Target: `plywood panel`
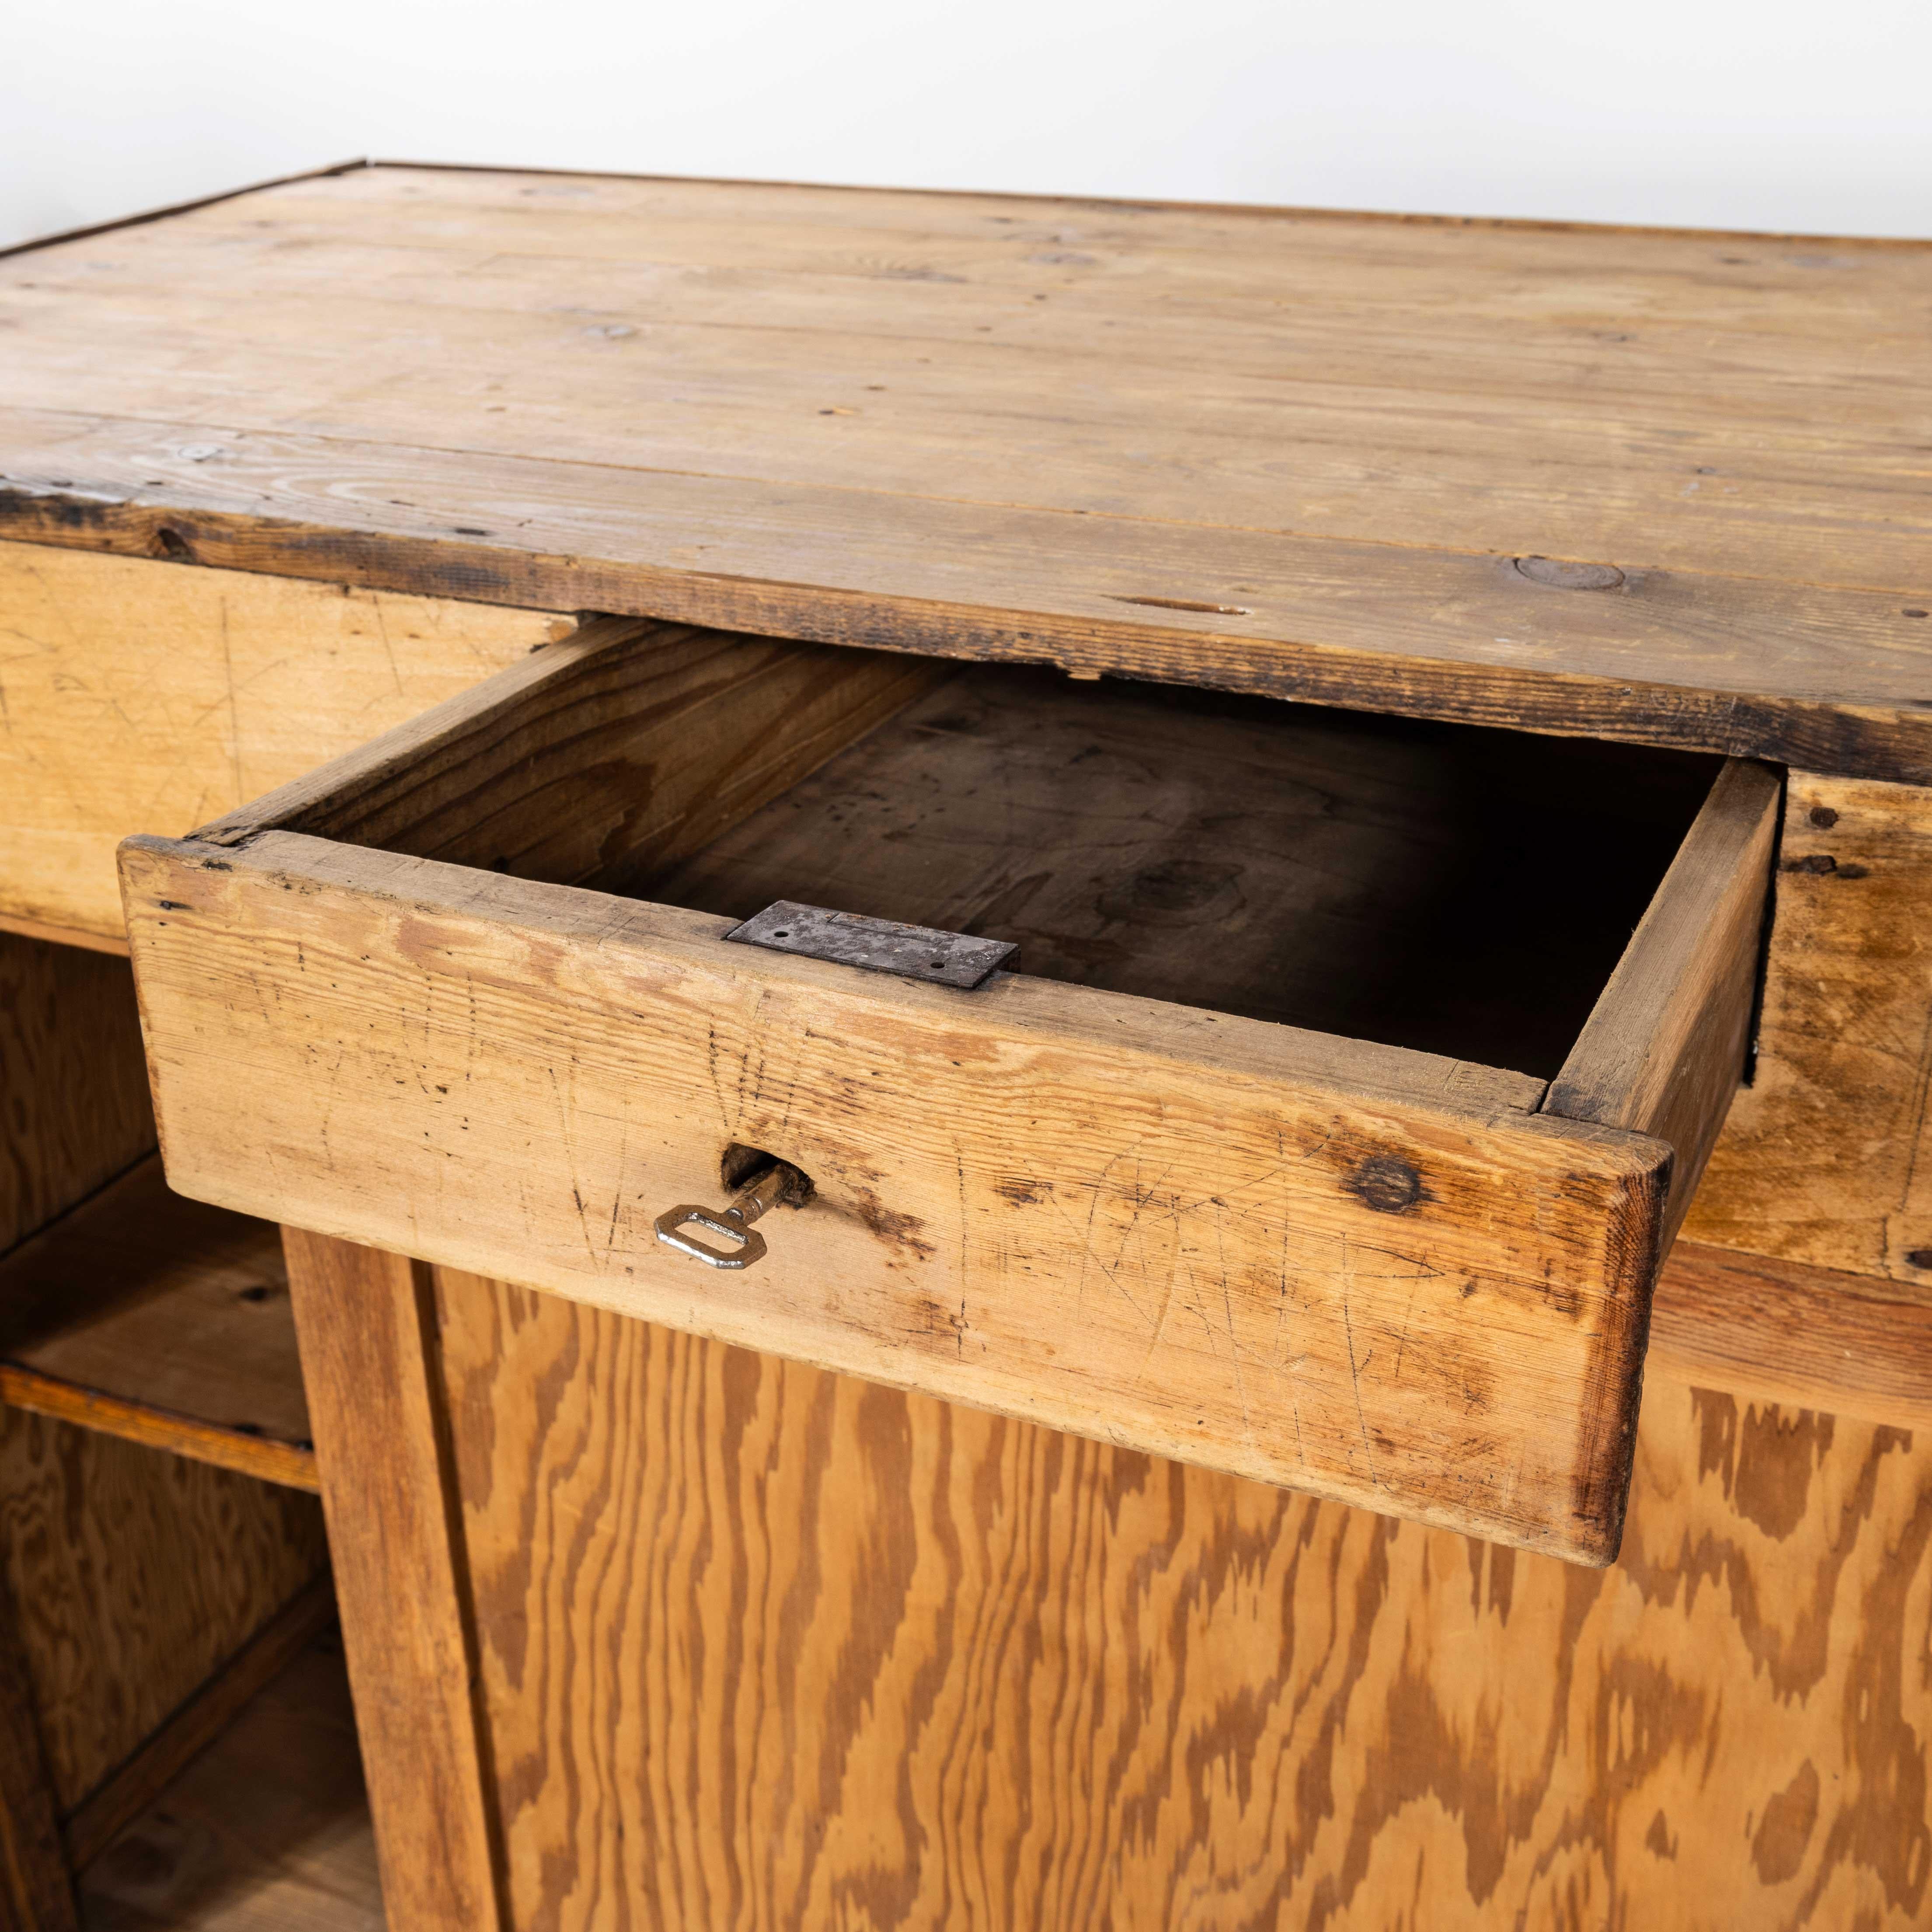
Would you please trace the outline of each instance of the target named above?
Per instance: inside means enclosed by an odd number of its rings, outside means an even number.
[[[1140,1927],[1903,1926],[1924,1922],[1932,1859],[1924,1755],[1932,1711],[1923,1654],[1932,1600],[1932,1456],[1903,1432],[1658,1383],[1647,1400],[1623,1558],[1590,1573],[727,1349],[523,1291],[443,1274],[444,1362],[516,1926]]]
[[[69,1864],[76,1870],[92,1861],[189,1762],[228,1728],[239,1713],[304,1648],[336,1621],[332,1578],[324,1572],[295,1594],[98,1786],[63,1822],[62,1834]]]
[[[152,1150],[155,1134],[131,972],[124,960],[0,932],[0,1254],[3,1254]]]
[[[320,1508],[315,1498],[10,1408],[0,1408],[0,1581],[9,1592],[57,1798],[70,1809],[326,1563]]]
[[[130,832],[190,829],[478,682],[573,627],[571,620],[466,603],[180,568],[159,561],[84,556],[44,547],[0,543],[0,623],[7,729],[0,734],[0,922],[11,918],[118,940],[122,930],[112,851]]]
[[[76,1932],[72,1883],[48,1774],[31,1681],[16,1641],[11,1604],[0,1590],[0,1932]]]

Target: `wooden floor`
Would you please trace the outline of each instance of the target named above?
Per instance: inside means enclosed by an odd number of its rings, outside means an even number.
[[[339,1640],[332,1630],[306,1650],[245,1708],[234,1725],[186,1769],[83,1873],[80,1888],[86,1932],[157,1932],[158,1928],[193,1928],[200,1932],[376,1932],[384,1925],[371,1826],[363,1784]]]

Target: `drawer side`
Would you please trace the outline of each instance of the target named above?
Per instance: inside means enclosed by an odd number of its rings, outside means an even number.
[[[1543,1106],[1552,1115],[1636,1130],[1666,1141],[1675,1152],[1663,1234],[1666,1248],[1688,1209],[1744,1070],[1757,987],[1781,795],[1779,778],[1763,765],[1732,760],[1725,766]]]

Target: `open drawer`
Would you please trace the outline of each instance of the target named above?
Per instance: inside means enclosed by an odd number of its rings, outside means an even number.
[[[1621,1534],[1652,1282],[1744,1064],[1777,813],[1778,779],[1756,765],[602,619],[471,694],[186,839],[133,838],[122,848],[125,903],[169,1179],[198,1198],[1098,1437],[1591,1562],[1611,1559]],[[727,938],[775,900],[1019,942],[1018,966],[969,989]],[[658,1238],[658,1218],[687,1203],[719,1210],[762,1156],[791,1164],[812,1192],[763,1220],[756,1266],[708,1268]]]

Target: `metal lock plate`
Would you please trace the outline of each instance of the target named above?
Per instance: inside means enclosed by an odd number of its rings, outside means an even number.
[[[1017,970],[1018,944],[839,912],[782,900],[722,935],[727,940],[969,991],[978,988],[998,970]]]

